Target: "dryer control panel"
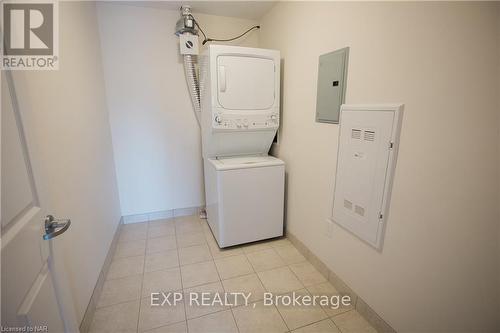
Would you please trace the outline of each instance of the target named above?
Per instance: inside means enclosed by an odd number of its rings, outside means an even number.
[[[273,129],[278,128],[279,124],[279,115],[277,112],[275,113],[264,115],[259,115],[243,116],[240,114],[230,114],[219,112],[221,113],[214,113],[212,125],[214,130],[248,130]]]

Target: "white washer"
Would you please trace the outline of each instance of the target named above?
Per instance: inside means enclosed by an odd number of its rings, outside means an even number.
[[[239,157],[216,159],[204,159],[206,203],[209,225],[218,243],[221,248],[270,238],[283,236],[284,189],[285,167],[284,162],[271,156],[246,156]]]

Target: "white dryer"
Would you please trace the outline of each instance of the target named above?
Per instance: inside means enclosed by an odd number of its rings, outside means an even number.
[[[284,187],[285,171],[284,162],[271,156],[248,156],[217,159],[204,159],[205,175],[206,208],[210,227],[220,247],[225,247],[276,237],[283,236]]]
[[[279,125],[280,67],[280,51],[264,49],[218,45],[211,45],[200,55],[200,78],[202,149],[204,158],[244,155],[252,155],[263,154],[267,155]]]

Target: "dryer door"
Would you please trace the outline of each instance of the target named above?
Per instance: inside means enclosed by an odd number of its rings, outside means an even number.
[[[234,110],[262,110],[271,108],[275,101],[275,65],[272,59],[258,57],[231,55],[222,55],[217,57],[218,94],[218,102],[222,108]]]

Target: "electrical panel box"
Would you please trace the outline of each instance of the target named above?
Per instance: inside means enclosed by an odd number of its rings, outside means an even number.
[[[345,98],[346,84],[348,63],[349,47],[319,56],[317,91],[316,116],[316,122],[333,123],[339,123],[340,106],[344,103]]]
[[[340,115],[340,123],[339,142],[332,217],[333,221],[376,248],[381,249],[387,219],[391,193],[392,182],[396,164],[400,131],[402,119],[403,105],[382,105],[368,106],[342,105]]]

